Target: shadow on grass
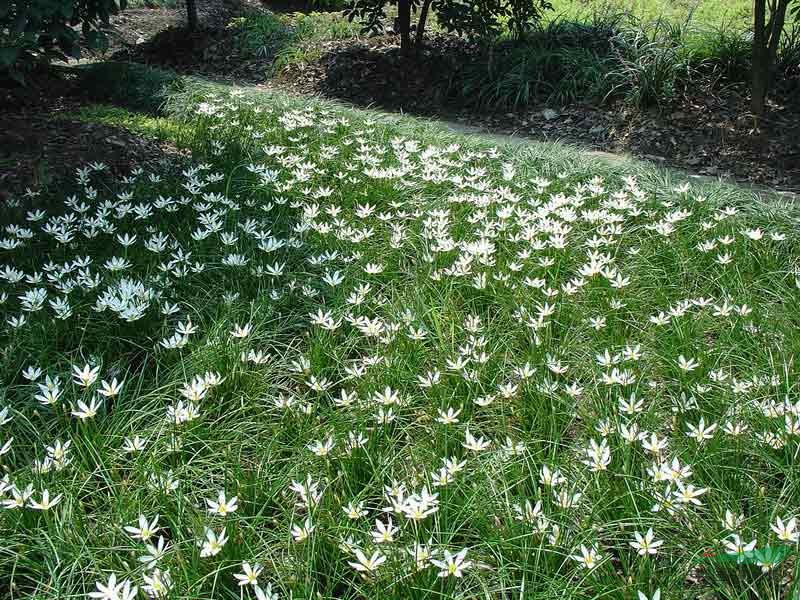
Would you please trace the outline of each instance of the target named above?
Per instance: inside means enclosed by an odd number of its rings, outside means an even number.
[[[195,116],[197,103],[209,93],[224,95],[234,88],[228,83],[178,74],[134,64],[105,63],[81,67],[86,92],[92,100],[129,108],[134,112],[122,119],[120,114],[105,112],[106,123],[122,124],[137,132],[149,127],[149,133],[171,139],[180,134],[190,135],[189,131],[170,130],[171,123],[190,123]],[[392,124],[405,134],[422,133],[427,136],[439,136],[444,143],[449,140],[462,142],[468,139],[477,144],[510,147],[512,152],[521,152],[553,164],[558,161],[546,160],[552,153],[563,155],[565,168],[576,163],[604,163],[615,173],[636,171],[657,172],[673,180],[692,179],[699,184],[733,181],[723,178],[693,175],[680,168],[665,168],[650,161],[614,153],[602,152],[580,143],[557,140],[538,140],[531,137],[500,135],[483,132],[479,129],[441,120],[409,117],[389,111],[377,111],[372,109],[368,116]],[[309,106],[319,101],[304,96],[293,97],[283,93],[245,86],[237,89],[256,105],[275,106]],[[774,193],[769,187],[747,184],[743,188],[761,195]],[[341,103],[340,109],[362,118],[366,115],[348,103]],[[135,113],[145,113],[149,116],[162,115],[168,118],[162,121],[142,119]],[[787,193],[782,195],[782,200],[794,200],[795,194]]]

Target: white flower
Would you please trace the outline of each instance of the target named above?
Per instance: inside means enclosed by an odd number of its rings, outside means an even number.
[[[738,534],[731,534],[730,539],[722,541],[729,553],[736,554],[743,554],[754,549],[757,543],[756,538],[746,543],[742,540]]]
[[[210,499],[206,499],[206,503],[208,507],[208,512],[214,514],[225,516],[236,511],[238,507],[238,497],[227,499],[224,490],[218,491],[218,497],[216,501]]]
[[[101,389],[97,392],[103,396],[112,398],[117,396],[121,391],[123,383],[118,382],[116,378],[114,378],[111,383],[104,381],[106,380],[101,381]]]
[[[694,370],[700,366],[698,362],[693,358],[686,359],[682,354],[678,358],[678,365],[681,370],[687,373]]]
[[[101,401],[97,398],[93,398],[89,404],[87,404],[82,400],[78,400],[76,405],[70,414],[81,420],[85,420],[93,418],[97,415],[97,412],[101,405]]]
[[[126,579],[117,584],[117,578],[116,574],[112,573],[105,584],[100,582],[96,582],[97,591],[89,592],[88,597],[98,600],[133,600],[138,592],[137,587],[132,585],[131,581]]]
[[[369,559],[365,555],[360,549],[356,549],[355,554],[356,562],[348,562],[348,564],[356,570],[362,573],[369,574],[375,572],[381,564],[382,564],[386,561],[386,557],[379,552],[375,551]]]
[[[157,545],[148,544],[146,547],[148,554],[139,557],[139,561],[145,565],[145,568],[152,569],[156,567],[158,562],[165,554],[169,548],[164,537],[159,535]]]
[[[169,570],[162,571],[156,568],[148,574],[143,574],[144,585],[143,589],[148,596],[152,598],[159,598],[167,595],[172,587],[172,581]]]
[[[200,556],[203,558],[214,556],[220,552],[229,539],[226,536],[226,529],[222,528],[221,532],[217,535],[211,528],[205,528],[205,538],[197,543],[201,548]]]
[[[123,529],[135,539],[141,540],[144,542],[148,542],[153,535],[159,530],[158,523],[159,515],[156,515],[149,523],[146,515],[139,515],[138,522],[138,527],[134,526],[125,526]]]
[[[776,517],[775,523],[770,525],[772,531],[776,533],[780,541],[790,542],[794,543],[800,541],[800,532],[797,531],[797,525],[796,518],[792,517],[784,524],[783,520],[779,517]]]
[[[254,586],[258,586],[258,577],[264,568],[261,565],[257,563],[251,566],[249,562],[242,562],[242,573],[235,573],[234,576],[238,581],[238,586],[244,586],[249,585]]]
[[[51,500],[49,490],[44,489],[42,493],[42,499],[40,503],[32,499],[29,500],[29,507],[36,510],[46,511],[57,505],[62,500],[62,494],[55,495]]]
[[[638,532],[634,532],[635,542],[629,542],[630,546],[637,550],[637,553],[641,556],[654,555],[658,552],[658,548],[665,542],[662,540],[654,540],[654,533],[652,528],[649,528],[644,537]]]
[[[99,365],[93,368],[89,365],[85,365],[82,369],[76,366],[73,366],[73,378],[75,383],[84,388],[88,388],[90,386],[97,380],[100,368]]]
[[[292,525],[291,534],[296,542],[302,542],[306,540],[314,531],[315,527],[310,518],[307,518],[302,526]]]
[[[376,529],[371,532],[373,540],[376,544],[386,543],[390,543],[394,541],[394,535],[398,532],[398,528],[394,526],[390,516],[386,524],[378,519],[375,520]]]
[[[252,327],[250,324],[246,324],[243,326],[236,324],[230,334],[231,337],[237,339],[242,339],[248,337],[252,331]]]
[[[443,560],[429,559],[432,564],[440,569],[438,576],[442,578],[449,577],[454,577],[459,578],[463,576],[463,571],[471,567],[472,561],[465,560],[467,549],[465,548],[454,555],[445,549]]]
[[[588,570],[594,569],[599,564],[603,557],[599,553],[594,547],[588,549],[585,545],[581,545],[580,550],[581,554],[571,555],[572,559],[581,564]]]

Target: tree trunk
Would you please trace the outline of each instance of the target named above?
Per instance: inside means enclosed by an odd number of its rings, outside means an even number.
[[[197,31],[197,23],[198,21],[196,0],[186,0],[187,18],[187,26],[189,31]]]
[[[770,68],[770,75],[775,65],[781,37],[785,24],[786,14],[790,0],[777,0],[777,6],[773,6],[768,27],[768,32],[769,36],[768,43],[768,57]]]
[[[424,31],[429,10],[432,0],[424,0],[420,10],[420,14],[417,26],[415,42],[415,46],[418,51],[421,48],[424,36]]]
[[[398,26],[401,39],[401,50],[408,52],[411,48],[411,38],[410,34],[411,18],[411,0],[398,0]]]
[[[757,120],[763,119],[766,113],[766,99],[771,83],[781,37],[785,23],[786,14],[790,0],[754,0],[754,28],[752,58],[751,103],[751,109]],[[769,4],[769,20],[766,18]]]
[[[754,0],[754,29],[752,53],[751,109],[756,118],[764,117],[767,85],[767,67],[768,59],[766,33],[766,0]]]

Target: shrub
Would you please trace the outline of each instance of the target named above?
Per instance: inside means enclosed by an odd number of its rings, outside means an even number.
[[[614,65],[607,75],[609,86],[608,96],[622,96],[626,102],[641,108],[652,106],[664,107],[674,101],[687,87],[692,82],[698,60],[693,49],[684,43],[686,36],[685,25],[676,25],[660,20],[649,30],[640,27],[621,31],[612,38]]]
[[[288,68],[297,65],[306,65],[320,59],[322,55],[322,51],[318,46],[310,45],[293,45],[285,48],[276,55],[271,66],[271,72],[275,74],[279,73]]]
[[[291,40],[293,36],[292,32],[285,22],[271,12],[264,12],[240,17],[232,21],[231,26],[239,30],[237,35],[240,47],[246,54],[263,58],[271,58]]]
[[[567,103],[575,101],[613,102],[618,101],[640,108],[666,109],[690,91],[700,88],[712,90],[723,84],[743,84],[750,76],[752,60],[752,32],[743,32],[732,23],[711,27],[698,25],[688,19],[680,24],[662,20],[648,22],[634,19],[629,14],[600,12],[584,22],[558,18],[516,40],[511,31],[485,51],[481,57],[467,64],[448,83],[448,94],[470,105],[495,109],[518,109],[536,101]],[[800,74],[800,28],[791,28],[783,34],[776,62],[776,72],[785,75],[780,81],[785,90],[793,89]]]
[[[238,29],[238,37],[240,46],[245,53],[250,55],[273,60],[273,69],[278,69],[288,64],[310,61],[320,56],[321,52],[315,42],[356,38],[359,33],[359,27],[336,13],[294,13],[288,16],[280,17],[270,12],[241,16],[232,22],[232,26]]]
[[[488,49],[482,59],[466,67],[459,81],[460,89],[451,90],[471,103],[481,107],[492,108],[518,109],[538,99],[561,103],[566,103],[582,99],[601,99],[607,91],[606,75],[609,69],[608,63],[611,50],[611,39],[616,33],[621,16],[610,13],[596,13],[589,23],[581,23],[558,18],[538,29],[528,33],[522,41],[505,40]]]
[[[406,51],[414,48],[419,49],[422,45],[428,15],[431,10],[436,14],[438,24],[445,30],[476,39],[488,39],[498,34],[501,28],[501,23],[506,20],[515,37],[519,39],[540,22],[544,11],[552,9],[549,0],[348,0],[345,12],[350,20],[359,19],[365,32],[377,33],[383,31],[387,18],[385,8],[387,4],[397,4],[397,17],[394,28],[400,33],[402,49]],[[412,24],[412,11],[419,13],[416,24]],[[411,37],[412,29],[416,29],[413,43]]]
[[[698,68],[705,74],[721,80],[732,81],[744,81],[749,73],[751,63],[752,33],[740,31],[736,28],[723,25],[712,28],[703,28],[684,43],[692,47],[695,60]]]
[[[545,99],[561,103],[567,103],[578,99],[597,96],[602,88],[604,69],[603,58],[591,50],[579,48],[549,49],[526,44],[506,47],[500,46],[483,62],[469,67],[465,71],[461,92],[462,96],[480,107],[517,109],[529,104],[536,99]]]
[[[357,24],[351,22],[339,14],[314,12],[306,14],[300,13],[293,14],[292,25],[297,41],[353,39],[359,36],[360,28]]]
[[[126,0],[11,0],[0,3],[0,73],[5,73],[17,81],[24,82],[24,74],[38,65],[47,63],[54,59],[66,60],[80,55],[79,41],[82,33],[87,47],[100,49],[105,47],[106,41],[102,26],[108,24],[109,16],[126,7]]]

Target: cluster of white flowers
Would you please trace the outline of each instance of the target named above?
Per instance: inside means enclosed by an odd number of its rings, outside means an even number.
[[[102,600],[132,600],[140,589],[152,598],[207,592],[218,575],[260,600],[274,600],[304,579],[307,590],[346,584],[389,598],[396,586],[441,586],[446,596],[464,581],[483,578],[524,597],[527,561],[536,561],[537,576],[577,586],[613,585],[659,598],[674,569],[687,569],[708,544],[740,557],[767,544],[798,547],[797,498],[791,479],[800,442],[800,410],[794,361],[799,283],[789,269],[798,255],[792,220],[763,215],[696,194],[688,185],[653,190],[632,176],[612,180],[581,172],[535,172],[536,163],[516,163],[495,148],[425,144],[409,137],[383,137],[379,126],[323,109],[259,109],[239,94],[204,99],[196,112],[213,134],[209,163],[187,168],[175,182],[136,169],[117,192],[100,183],[105,165],[93,164],[77,173],[78,192],[56,208],[23,208],[22,223],[5,225],[0,261],[5,391],[0,404],[0,503],[8,513],[30,509],[71,518],[95,503],[81,498],[93,493],[136,506],[137,525],[86,515],[104,533],[125,530],[137,567],[120,560],[88,596]],[[241,188],[232,189],[216,161],[225,158],[230,133],[253,149]],[[185,565],[196,558],[221,565],[192,582]],[[34,522],[2,518],[0,533]],[[758,562],[768,576],[778,564]],[[309,584],[314,569],[330,569]]]

